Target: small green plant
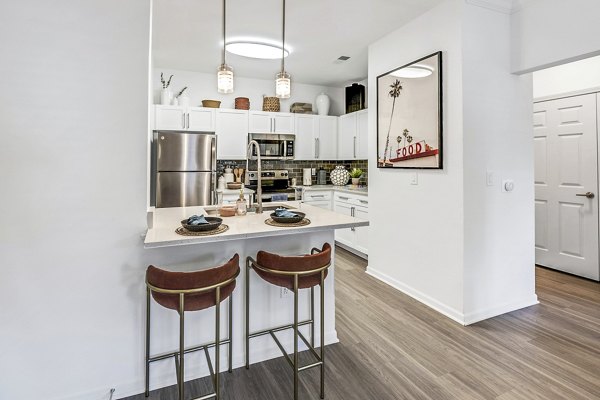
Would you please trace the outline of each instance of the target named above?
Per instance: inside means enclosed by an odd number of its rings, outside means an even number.
[[[363,171],[361,169],[357,168],[353,168],[350,173],[351,178],[359,178],[363,175]]]

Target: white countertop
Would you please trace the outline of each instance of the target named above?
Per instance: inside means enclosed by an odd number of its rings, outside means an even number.
[[[368,186],[359,186],[347,185],[343,186],[329,185],[312,185],[310,186],[304,186],[305,191],[314,191],[333,190],[348,193],[353,193],[357,194],[368,195]]]
[[[154,210],[152,218],[152,227],[147,231],[144,243],[145,248],[151,248],[186,245],[274,236],[295,234],[364,226],[369,226],[369,221],[345,215],[321,208],[312,206],[308,204],[291,201],[263,204],[268,206],[283,204],[305,213],[307,218],[311,220],[311,224],[300,227],[278,227],[267,225],[264,221],[269,218],[271,211],[265,211],[261,214],[249,214],[245,216],[223,217],[223,224],[230,226],[227,231],[218,235],[206,236],[183,236],[175,233],[175,229],[179,227],[182,220],[193,215],[207,214],[203,207],[162,208]]]

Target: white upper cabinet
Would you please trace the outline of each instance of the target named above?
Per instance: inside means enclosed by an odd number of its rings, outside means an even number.
[[[333,116],[321,116],[306,114],[295,114],[296,142],[295,146],[296,150],[295,159],[300,160],[335,160],[337,157],[337,122],[338,118]]]
[[[368,159],[368,113],[367,109],[343,115],[339,117],[338,157],[338,159],[345,160]]]
[[[221,109],[217,109],[216,114],[217,153],[217,158],[221,159],[229,160],[246,159],[246,147],[248,132],[248,116],[249,112],[245,110]]]
[[[254,133],[278,133],[287,134],[294,133],[294,116],[290,113],[267,112],[261,111],[249,111],[249,132]]]
[[[210,108],[196,107],[168,106],[156,105],[154,110],[155,116],[154,130],[161,130],[196,131],[211,132],[215,132],[215,124],[216,114],[215,109]]]

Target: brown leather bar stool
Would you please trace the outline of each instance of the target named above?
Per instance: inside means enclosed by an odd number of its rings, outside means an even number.
[[[214,392],[195,399],[200,400],[213,398],[220,399],[219,373],[220,369],[220,345],[228,345],[229,366],[228,371],[232,372],[232,293],[236,285],[236,279],[240,272],[239,261],[239,255],[235,254],[228,262],[221,266],[209,269],[192,272],[173,272],[160,269],[151,265],[147,268],[146,277],[147,292],[146,299],[146,322],[145,397],[149,397],[149,369],[152,362],[174,357],[176,366],[179,400],[184,400],[184,354],[200,350],[204,350],[208,363],[210,373],[214,386]],[[150,357],[150,299],[151,295],[158,304],[169,309],[176,310],[180,315],[179,334],[179,350],[156,355]],[[215,328],[215,342],[186,348],[184,344],[184,315],[186,311],[197,311],[206,309],[216,305]],[[220,340],[220,303],[229,297],[229,337],[225,340]],[[215,348],[215,369],[213,369],[208,350],[211,346]]]
[[[324,282],[331,264],[331,246],[326,242],[321,249],[313,248],[310,255],[298,256],[282,256],[262,251],[258,252],[256,260],[248,256],[246,262],[246,338],[246,368],[249,369],[249,339],[260,336],[270,334],[292,368],[294,373],[294,399],[298,400],[298,378],[299,372],[315,367],[320,366],[321,379],[320,396],[324,400]],[[272,284],[292,290],[294,294],[294,324],[259,331],[251,333],[249,327],[249,317],[250,311],[249,300],[250,296],[249,273],[252,268],[262,279]],[[315,285],[320,285],[320,335],[321,341],[319,354],[314,347],[314,289]],[[298,315],[298,290],[310,288],[310,319],[300,322]],[[274,333],[287,329],[294,329],[294,344],[293,361],[289,356]],[[299,366],[298,359],[298,337],[304,342],[317,361],[309,365]],[[310,325],[311,329],[310,343],[300,331],[299,326]]]

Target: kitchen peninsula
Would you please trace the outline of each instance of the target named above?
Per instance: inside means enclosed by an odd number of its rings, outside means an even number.
[[[247,215],[223,218],[223,223],[230,228],[222,233],[210,236],[182,236],[174,232],[180,225],[180,221],[194,214],[215,215],[215,206],[154,209],[143,245],[147,250],[158,255],[164,247],[179,246],[182,251],[175,261],[161,267],[173,270],[190,271],[220,265],[236,253],[240,255],[241,272],[233,296],[233,367],[241,367],[244,363],[244,303],[245,257],[250,256],[255,257],[258,251],[263,250],[284,255],[308,254],[313,247],[321,248],[326,241],[333,245],[335,229],[368,226],[368,221],[299,202],[268,203],[262,214],[248,213]],[[250,274],[251,286],[258,289],[251,292],[251,330],[288,324],[292,321],[290,311],[293,304],[293,295],[258,278],[255,274]],[[325,344],[332,344],[338,341],[335,325],[334,264],[325,282]],[[299,227],[276,227],[264,223],[276,206],[282,206],[305,213],[311,224]],[[160,342],[164,347],[158,347],[151,352],[172,351],[172,344],[176,342],[177,333],[170,311],[152,304],[153,321],[162,326],[161,320],[167,320]],[[254,363],[281,356],[279,349],[270,337],[257,338],[251,349],[250,360]],[[193,343],[202,343],[212,340],[213,330],[201,327],[212,326],[214,315],[210,312],[194,313]],[[192,358],[186,369],[196,377],[207,376],[209,372],[205,362]],[[299,297],[301,319],[309,316],[309,291],[301,289]],[[158,375],[172,376],[172,365],[152,365]],[[286,349],[292,349],[292,336],[282,332],[280,339]],[[159,387],[173,382],[159,379],[150,380]],[[321,323],[317,317],[314,325],[318,333]],[[315,308],[319,308],[319,296],[315,294]],[[223,319],[227,318],[226,306],[222,305]],[[222,366],[227,365],[223,352]],[[316,345],[321,342],[317,334]]]

